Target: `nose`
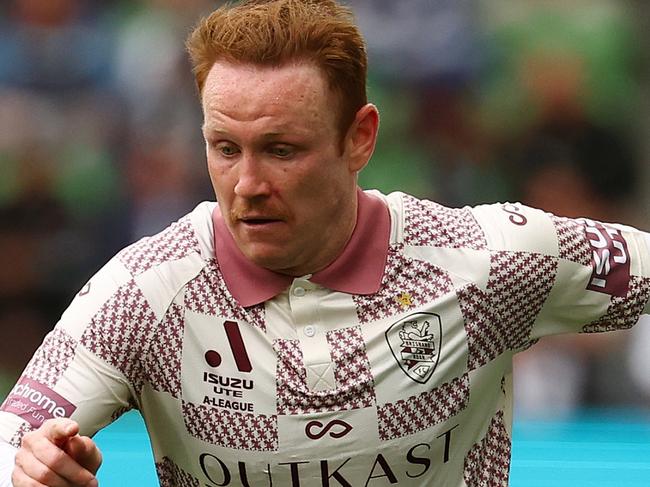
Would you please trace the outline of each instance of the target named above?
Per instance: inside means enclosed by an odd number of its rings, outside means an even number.
[[[262,165],[257,162],[254,157],[248,156],[243,156],[238,163],[238,178],[234,190],[235,194],[240,197],[248,199],[270,195],[270,185]]]

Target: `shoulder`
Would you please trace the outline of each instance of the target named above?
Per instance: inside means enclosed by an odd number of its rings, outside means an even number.
[[[456,208],[449,207],[430,200],[420,199],[404,193],[396,192],[384,197],[390,208],[397,241],[407,246],[416,246],[480,250],[513,250],[537,252],[557,255],[557,237],[560,230],[567,231],[573,221],[560,218],[538,209],[526,206],[520,203],[501,202]]]
[[[467,248],[481,250],[487,247],[485,232],[473,213],[473,209],[469,207],[457,208],[451,208],[430,200],[417,198],[411,195],[400,192],[396,192],[383,196],[390,209],[393,230],[393,242],[411,246],[445,247],[450,248]]]
[[[62,317],[61,322],[75,338],[82,335],[90,324],[114,321],[114,313],[126,318],[135,316],[145,310],[150,323],[158,322],[179,292],[205,268],[209,266],[213,256],[212,213],[217,203],[204,202],[198,205],[194,210],[155,235],[144,237],[121,251],[98,271],[82,288]]]
[[[213,252],[212,219],[212,213],[217,203],[212,202],[202,202],[193,211],[174,222],[157,234],[144,237],[127,247],[117,254],[116,258],[133,277],[143,273],[155,267],[181,260],[191,255],[195,256],[204,260],[208,260]]]

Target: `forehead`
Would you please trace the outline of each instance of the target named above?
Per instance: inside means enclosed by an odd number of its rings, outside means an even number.
[[[331,115],[334,97],[321,71],[315,64],[308,62],[297,62],[276,66],[265,66],[218,61],[212,67],[205,82],[202,98],[203,109],[207,121],[214,116],[226,115],[241,121],[252,121],[270,117],[278,118],[297,117],[306,122],[312,119],[334,119]]]

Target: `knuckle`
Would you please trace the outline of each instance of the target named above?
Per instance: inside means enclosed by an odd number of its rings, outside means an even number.
[[[15,464],[20,467],[23,463],[24,457],[28,454],[26,450],[25,449],[21,447],[16,453],[15,458]]]
[[[23,473],[24,469],[30,465],[34,458],[32,452],[24,448],[20,448],[17,452],[15,456],[14,463],[15,465],[14,474],[19,475]]]
[[[39,436],[39,433],[37,429],[36,431],[32,431],[25,434],[22,439],[21,442],[21,447],[26,448],[28,448],[32,446]]]

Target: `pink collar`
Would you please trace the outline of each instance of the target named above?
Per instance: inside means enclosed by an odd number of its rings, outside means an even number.
[[[352,294],[373,294],[379,290],[387,259],[390,233],[390,218],[388,207],[378,198],[367,194],[359,189],[357,223],[350,239],[343,251],[329,266],[313,275],[310,281],[336,291]],[[246,258],[236,245],[217,206],[213,213],[215,254],[228,289],[235,299],[244,307],[252,306],[273,298],[289,286],[295,278],[260,267]]]

